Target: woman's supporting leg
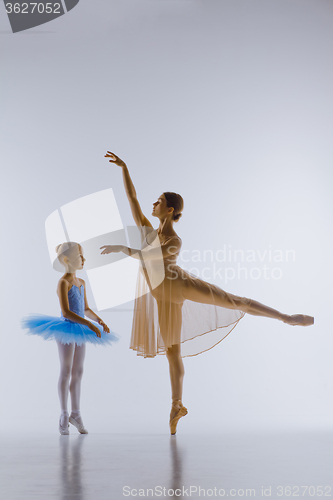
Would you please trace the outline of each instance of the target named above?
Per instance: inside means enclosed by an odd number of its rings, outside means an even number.
[[[68,405],[68,398],[69,382],[72,368],[75,344],[63,344],[57,341],[60,363],[60,374],[58,384],[58,391],[61,409],[62,413],[61,414],[60,425],[65,429],[68,425],[68,421],[69,417],[67,403]]]
[[[76,345],[75,346],[73,361],[71,375],[71,381],[69,389],[70,389],[72,410],[71,415],[73,417],[77,420],[79,424],[83,424],[80,413],[80,404],[81,384],[86,348],[85,343],[80,346]]]
[[[184,416],[188,413],[187,408],[184,407],[182,403],[182,394],[184,373],[184,369],[183,362],[181,356],[181,348],[180,343],[169,348],[166,353],[169,363],[172,394],[172,405],[170,415],[170,431],[172,435],[176,434],[176,430],[179,419]]]
[[[184,371],[184,367],[181,355],[181,346],[180,342],[182,322],[182,303],[174,303],[170,301],[165,301],[157,300],[159,326],[163,344],[166,348],[166,355],[168,360],[171,386],[172,400],[172,406],[170,416],[170,429],[172,434],[176,433],[176,428],[179,418],[187,413],[187,409],[182,404],[182,398]]]
[[[182,400],[183,383],[184,373],[184,367],[183,362],[181,356],[181,347],[179,343],[167,349],[166,354],[169,364],[170,379],[171,383],[172,401]]]

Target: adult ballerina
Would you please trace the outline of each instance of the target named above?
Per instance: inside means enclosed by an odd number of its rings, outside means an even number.
[[[127,166],[118,156],[108,150],[106,156],[110,162],[122,168],[124,185],[134,220],[141,233],[141,249],[135,249],[120,245],[108,245],[101,247],[103,253],[122,252],[141,261],[137,285],[130,347],[145,357],[153,357],[157,354],[166,354],[169,364],[172,398],[172,404],[169,423],[171,434],[175,434],[179,419],[189,413],[182,403],[184,368],[182,359],[181,344],[195,344],[189,355],[195,355],[211,348],[228,335],[246,313],[253,315],[277,319],[291,325],[308,326],[314,324],[314,318],[306,315],[287,315],[252,299],[236,296],[185,271],[176,264],[182,243],[181,239],[174,230],[173,223],[178,221],[182,214],[183,200],[178,193],[164,192],[153,205],[152,215],[159,218],[159,226],[156,231],[142,212]]]

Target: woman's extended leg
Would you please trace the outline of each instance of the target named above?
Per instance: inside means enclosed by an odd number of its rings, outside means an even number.
[[[86,348],[85,344],[81,345],[82,346],[75,345],[75,349],[74,354],[71,375],[70,391],[71,397],[71,402],[72,410],[71,415],[80,425],[84,425],[83,424],[80,413],[80,404],[81,384]]]
[[[289,324],[307,326],[314,323],[314,318],[310,316],[300,315],[301,314],[290,316],[252,299],[247,298],[234,295],[226,292],[217,286],[204,281],[198,278],[189,277],[183,280],[183,294],[184,298],[192,301],[219,306],[231,309],[237,309],[249,314],[277,319]]]
[[[58,392],[60,401],[61,411],[60,425],[63,429],[68,427],[69,417],[67,403],[68,405],[68,398],[69,382],[72,369],[73,360],[74,354],[75,344],[62,344],[61,342],[57,341],[60,363],[60,374],[58,384]]]

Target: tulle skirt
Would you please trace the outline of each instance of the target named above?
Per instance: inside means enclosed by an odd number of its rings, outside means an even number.
[[[92,321],[92,323],[101,331],[101,339],[96,334],[85,325],[77,323],[62,317],[56,317],[38,314],[34,314],[27,317],[22,318],[21,322],[22,328],[27,329],[27,334],[36,335],[46,340],[56,340],[64,344],[68,344],[75,343],[79,346],[86,343],[90,343],[96,345],[101,345],[106,346],[118,341],[119,337],[113,332],[105,333],[100,325]]]
[[[137,282],[130,348],[145,357],[153,357],[159,354],[165,354],[168,348],[181,343],[181,357],[197,355],[212,348],[224,339],[236,326],[245,315],[251,303],[251,299],[236,296],[226,292],[217,286],[205,281],[176,265],[168,266],[168,272],[158,286],[155,277],[162,274],[157,271],[156,264],[147,262],[145,267],[140,265]],[[238,309],[241,303],[242,310]],[[154,279],[155,283],[151,286]]]

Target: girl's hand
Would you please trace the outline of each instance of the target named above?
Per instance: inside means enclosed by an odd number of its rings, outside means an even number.
[[[123,251],[124,246],[122,245],[106,245],[101,247],[100,248],[100,249],[104,248],[104,250],[100,253],[103,254],[108,254],[113,252],[115,253]]]
[[[100,339],[101,337],[101,333],[97,326],[96,326],[92,323],[91,323],[88,325],[91,330],[96,333],[96,334]]]
[[[106,333],[110,333],[110,330],[108,326],[100,319],[98,322],[103,328],[104,332]]]
[[[118,157],[113,153],[109,151],[107,151],[107,153],[104,157],[108,158],[112,158],[108,161],[114,163],[119,166],[122,167],[126,167],[125,161],[124,163],[119,157]]]

